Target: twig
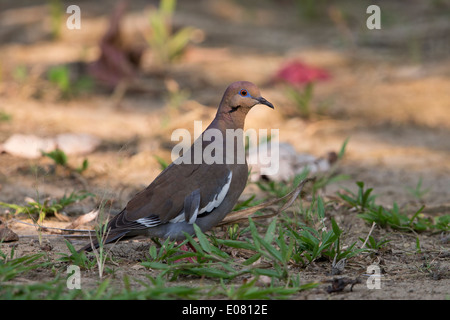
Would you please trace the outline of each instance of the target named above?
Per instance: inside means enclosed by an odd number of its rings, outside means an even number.
[[[40,228],[42,231],[49,230],[56,230],[68,232],[73,232],[90,233],[94,232],[94,230],[78,229],[71,229],[52,227],[48,227],[40,225],[36,223],[30,223],[14,218],[10,219],[15,222],[21,223],[27,225]]]
[[[361,247],[361,249],[364,248],[372,232],[373,231],[376,224],[377,223],[373,222],[370,230],[364,242]]]
[[[275,213],[259,216],[254,216],[255,219],[269,218],[279,214],[293,204],[293,203],[300,194],[304,186],[308,182],[315,181],[315,177],[309,178],[303,180],[298,184],[296,188],[286,195],[280,198],[274,199],[255,206],[237,211],[232,212],[227,215],[218,226],[222,226],[236,223],[246,221],[248,217],[259,210],[266,208],[275,204],[283,200],[289,199],[278,211],[274,209]]]
[[[52,237],[56,237],[71,238],[81,238],[86,239],[90,237],[90,235],[86,235],[84,234],[80,235],[70,234],[46,234],[42,236],[46,238]],[[37,235],[19,235],[19,238],[38,238],[41,236]]]

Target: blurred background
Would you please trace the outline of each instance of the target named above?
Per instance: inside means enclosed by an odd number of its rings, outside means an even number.
[[[450,0],[377,1],[267,0],[260,1],[206,0],[119,1],[3,0],[0,4],[0,142],[3,152],[0,156],[0,202],[23,203],[25,198],[37,195],[58,197],[76,190],[88,190],[107,199],[115,199],[117,208],[125,204],[131,195],[152,181],[170,159],[172,131],[178,127],[193,131],[193,121],[202,120],[205,128],[213,118],[225,88],[233,81],[246,80],[258,84],[264,97],[275,105],[275,110],[256,106],[247,117],[246,128],[280,129],[280,142],[292,147],[296,154],[309,154],[314,160],[325,159],[332,163],[346,141],[345,153],[334,172],[340,179],[326,187],[329,193],[343,187],[356,189],[355,181],[363,181],[377,191],[381,203],[406,202],[412,198],[411,191],[419,185],[418,200],[433,204],[448,203],[450,190]],[[380,29],[369,30],[366,23],[371,15],[365,11],[373,3],[381,8]],[[79,21],[75,11],[66,11],[71,4],[80,8]]]

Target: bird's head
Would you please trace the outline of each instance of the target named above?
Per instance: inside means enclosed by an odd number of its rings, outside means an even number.
[[[219,113],[228,114],[233,116],[233,113],[240,114],[245,116],[249,111],[252,107],[258,104],[263,104],[273,109],[274,107],[272,103],[271,103],[261,96],[260,91],[256,85],[250,82],[246,81],[238,81],[240,82],[235,82],[228,86],[225,92],[220,105],[219,109]]]

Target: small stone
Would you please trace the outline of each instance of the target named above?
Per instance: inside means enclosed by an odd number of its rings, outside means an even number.
[[[17,241],[19,240],[19,236],[14,232],[8,228],[7,227],[4,227],[0,228],[0,242],[10,242]]]

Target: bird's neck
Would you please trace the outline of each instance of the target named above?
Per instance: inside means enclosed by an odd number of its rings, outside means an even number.
[[[203,149],[210,144],[216,138],[211,139],[210,135],[214,136],[220,132],[221,137],[219,138],[222,143],[222,154],[224,162],[238,164],[246,164],[245,156],[244,135],[243,129],[244,121],[241,122],[236,119],[227,116],[227,114],[218,114],[215,118],[202,134],[204,136],[208,130],[214,129],[219,130],[202,138]]]
[[[245,120],[245,115],[236,114],[242,112],[239,110],[237,110],[235,115],[234,113],[217,113],[215,118],[212,122],[209,127],[216,128],[224,132],[228,129],[236,130],[237,129],[242,129],[244,128]]]

